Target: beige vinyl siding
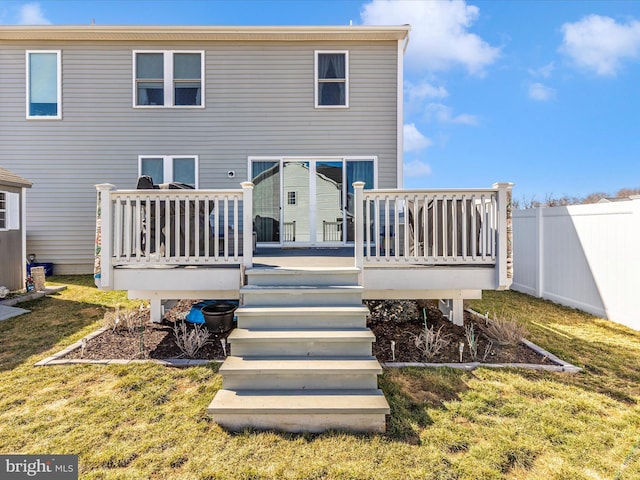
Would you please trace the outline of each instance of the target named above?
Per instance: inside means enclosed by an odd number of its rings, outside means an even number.
[[[397,42],[374,43],[335,42],[205,43],[115,43],[95,45],[65,42],[0,45],[0,164],[33,182],[29,197],[27,249],[37,254],[38,261],[54,261],[57,274],[92,272],[95,219],[95,183],[113,183],[118,189],[135,188],[139,155],[198,155],[200,188],[239,188],[239,183],[247,178],[247,159],[251,156],[378,156],[380,187],[396,187],[397,94],[396,90]],[[160,109],[133,109],[132,51],[153,50],[205,50],[205,109],[164,108]],[[62,120],[37,121],[25,119],[25,49],[54,49],[62,51]],[[314,50],[349,50],[350,104],[349,109],[314,109]],[[234,180],[227,177],[227,170],[237,171]]]

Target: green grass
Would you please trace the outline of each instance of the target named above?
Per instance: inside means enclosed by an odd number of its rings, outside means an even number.
[[[318,435],[247,431],[229,434],[210,421],[204,410],[222,384],[215,365],[181,370],[146,364],[127,366],[89,365],[34,367],[35,362],[50,355],[97,329],[105,312],[117,306],[134,307],[123,292],[98,292],[89,277],[54,277],[54,281],[70,287],[58,295],[20,305],[33,312],[0,323],[0,453],[79,453],[82,479],[440,479],[640,479],[640,334],[601,319],[513,292],[485,292],[484,299],[471,304],[475,309],[510,313],[527,325],[530,339],[555,354],[585,369],[583,373],[573,375],[513,369],[502,370],[484,369],[466,372],[449,369],[387,369],[379,382],[392,406],[386,435],[359,435],[332,432]]]

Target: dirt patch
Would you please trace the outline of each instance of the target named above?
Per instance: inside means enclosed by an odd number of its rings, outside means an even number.
[[[552,365],[551,361],[522,344],[511,346],[497,345],[482,334],[482,320],[465,311],[465,324],[472,324],[477,337],[477,354],[475,359],[470,351],[463,327],[456,326],[443,317],[435,304],[428,301],[366,301],[371,313],[366,322],[377,338],[373,346],[373,354],[382,362],[420,362],[441,363],[479,362],[484,363],[524,363]],[[84,347],[73,351],[63,358],[96,360],[150,358],[186,358],[176,344],[173,329],[175,322],[182,321],[196,300],[183,300],[168,311],[161,324],[150,323],[148,310],[137,313],[132,323],[136,328],[124,329],[110,329],[88,341]],[[415,338],[424,332],[425,320],[428,328],[434,327],[447,337],[446,345],[439,354],[429,361],[416,345]],[[212,333],[208,342],[192,359],[220,360],[225,358],[224,342],[228,353],[233,353],[225,340],[229,333]],[[460,343],[464,345],[460,358]]]

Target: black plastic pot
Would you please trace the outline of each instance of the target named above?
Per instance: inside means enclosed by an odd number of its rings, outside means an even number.
[[[233,323],[234,313],[237,307],[236,305],[225,303],[216,303],[202,307],[201,311],[206,325],[209,330],[215,332],[225,332],[231,330],[233,327]]]

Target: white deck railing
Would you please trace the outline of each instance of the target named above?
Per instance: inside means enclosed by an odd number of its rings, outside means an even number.
[[[356,246],[355,250],[356,264],[360,268],[384,266],[443,265],[456,266],[461,265],[493,266],[498,269],[502,285],[510,283],[512,262],[511,257],[511,229],[510,202],[512,183],[495,184],[491,189],[448,190],[364,190],[364,184],[358,181],[354,186],[356,212]]]
[[[170,265],[192,266],[217,265],[240,265],[251,266],[253,245],[251,210],[253,185],[248,181],[241,190],[191,190],[181,189],[127,190],[113,191],[114,186],[109,184],[98,185],[99,207],[97,241],[100,260],[96,263],[96,276],[100,277],[101,286],[110,287],[110,272],[112,267],[156,267]],[[242,225],[251,226],[245,235]]]
[[[481,266],[495,268],[499,287],[509,286],[512,277],[510,200],[512,184],[495,184],[491,189],[449,190],[364,190],[364,183],[354,183],[355,265],[360,268],[430,266]],[[252,183],[244,182],[241,190],[133,190],[115,191],[112,184],[97,185],[99,201],[96,242],[96,278],[100,277],[99,285],[104,288],[112,287],[112,268],[117,267],[155,268],[165,266],[252,265],[253,245]],[[331,227],[326,227],[322,235],[331,235]],[[290,234],[295,239],[295,232],[285,230],[285,238]]]

